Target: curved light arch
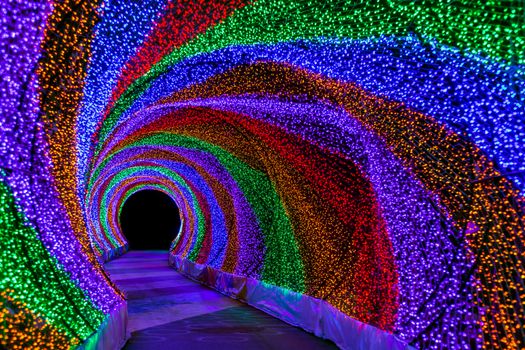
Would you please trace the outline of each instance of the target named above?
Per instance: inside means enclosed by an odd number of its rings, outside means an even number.
[[[123,196],[143,186],[165,187],[183,205],[184,224],[166,263],[200,281],[335,342],[342,348],[390,346],[404,348],[440,349],[445,348],[525,348],[524,272],[525,182],[525,45],[522,2],[391,1],[301,0],[218,0],[202,5],[199,0],[64,1],[60,3],[30,0],[5,4],[0,52],[6,63],[0,97],[0,293],[0,316],[8,325],[0,347],[89,348],[102,341],[117,349],[125,339],[126,300],[104,271],[101,262],[124,253],[128,247],[117,226]]]

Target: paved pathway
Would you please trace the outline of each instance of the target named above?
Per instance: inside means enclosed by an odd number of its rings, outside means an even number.
[[[308,350],[313,349],[338,349],[333,343],[319,338],[270,316],[263,312],[232,299],[187,278],[177,272],[167,264],[167,251],[132,251],[106,264],[106,268],[113,280],[124,292],[128,299],[129,327],[132,335],[124,349],[131,350],[144,350],[148,349],[159,350],[179,349],[190,350],[227,350],[245,349],[249,350],[290,349]]]

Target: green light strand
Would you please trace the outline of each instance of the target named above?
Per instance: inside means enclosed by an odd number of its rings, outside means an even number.
[[[12,297],[23,303],[27,308],[40,315],[50,324],[65,332],[69,338],[71,344],[77,344],[88,337],[100,326],[104,319],[104,314],[94,306],[81,289],[77,287],[55,259],[49,253],[38,238],[38,234],[29,224],[15,203],[13,195],[5,181],[0,178],[0,289],[5,290],[9,289],[14,291]],[[4,173],[0,171],[0,177],[5,177]]]

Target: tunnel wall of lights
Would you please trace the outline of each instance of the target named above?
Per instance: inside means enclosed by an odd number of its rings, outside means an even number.
[[[126,302],[101,265],[105,262],[129,250],[118,220],[125,200],[142,189],[158,190],[170,196],[181,211],[181,229],[169,248],[171,265],[191,277],[346,347],[408,346],[421,349],[524,348],[525,84],[525,6],[522,1],[276,0],[17,1],[9,1],[1,15],[0,167],[0,344],[10,349],[92,347],[118,348],[126,340]]]

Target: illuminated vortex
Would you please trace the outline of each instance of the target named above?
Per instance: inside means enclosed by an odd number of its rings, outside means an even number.
[[[155,189],[170,196],[181,211],[181,230],[169,248],[172,261],[190,263],[273,287],[284,296],[293,292],[319,300],[341,313],[420,349],[524,348],[524,290],[525,88],[525,39],[523,2],[385,1],[132,1],[70,1],[58,4],[10,3],[6,20],[15,40],[2,37],[2,53],[10,65],[5,74],[10,84],[2,85],[0,143],[0,231],[1,235],[0,320],[19,327],[0,337],[1,345],[14,348],[21,333],[30,342],[68,348],[82,343],[125,303],[99,264],[129,249],[117,219],[126,199],[142,189]],[[46,326],[33,325],[39,316]]]

